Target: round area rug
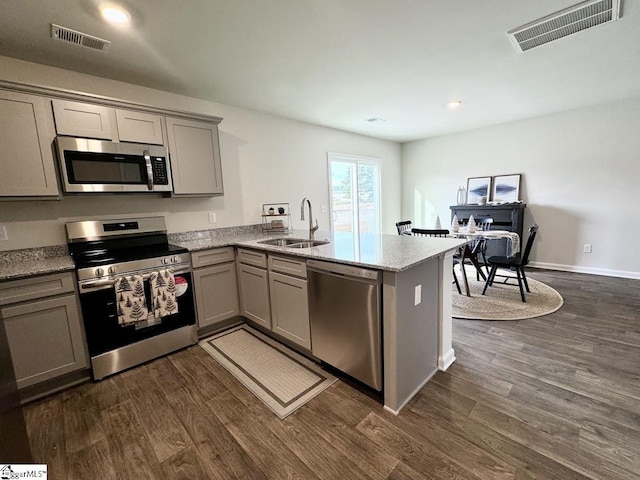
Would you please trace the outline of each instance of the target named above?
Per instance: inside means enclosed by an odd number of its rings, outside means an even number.
[[[519,320],[543,316],[557,311],[563,304],[563,298],[556,290],[543,283],[526,276],[532,293],[525,292],[526,301],[522,303],[516,277],[508,281],[513,285],[503,285],[504,278],[496,277],[496,281],[487,289],[487,293],[483,296],[484,281],[477,282],[475,268],[467,266],[466,270],[470,289],[471,297],[459,294],[453,285],[453,317],[462,319],[485,320]],[[462,291],[464,292],[463,280],[458,265],[455,266],[456,272]],[[497,273],[507,273],[503,270]]]

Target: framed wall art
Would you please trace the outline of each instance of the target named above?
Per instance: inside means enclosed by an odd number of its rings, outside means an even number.
[[[519,200],[519,192],[521,175],[519,174],[495,176],[493,178],[492,201],[495,202],[515,202]]]
[[[472,177],[467,179],[467,204],[477,204],[486,202],[488,200],[489,196],[491,181],[491,177]],[[484,202],[482,201],[482,197],[484,197]]]

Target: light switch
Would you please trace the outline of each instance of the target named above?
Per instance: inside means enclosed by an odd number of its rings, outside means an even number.
[[[420,284],[416,286],[415,287],[415,293],[414,306],[416,306],[420,304],[421,302],[421,289],[422,285]]]
[[[217,219],[216,218],[216,213],[214,212],[209,212],[209,223],[211,224],[216,223]]]

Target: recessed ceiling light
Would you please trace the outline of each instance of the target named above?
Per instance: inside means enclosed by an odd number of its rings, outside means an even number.
[[[120,25],[124,25],[130,23],[131,19],[130,13],[124,9],[118,6],[114,5],[103,5],[100,10],[103,17],[106,21],[112,24]]]
[[[372,117],[365,120],[368,121],[366,122],[373,123],[386,122],[386,120],[379,117]]]
[[[455,100],[448,102],[446,105],[448,108],[453,109],[457,108],[461,106],[462,102],[461,100]]]

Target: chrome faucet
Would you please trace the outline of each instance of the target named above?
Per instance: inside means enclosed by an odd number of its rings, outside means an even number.
[[[313,226],[312,209],[311,203],[306,197],[302,199],[301,206],[301,220],[305,220],[304,212],[305,200],[308,204],[309,208],[309,240],[313,240],[313,233],[319,229],[317,219],[315,223],[315,227]]]

